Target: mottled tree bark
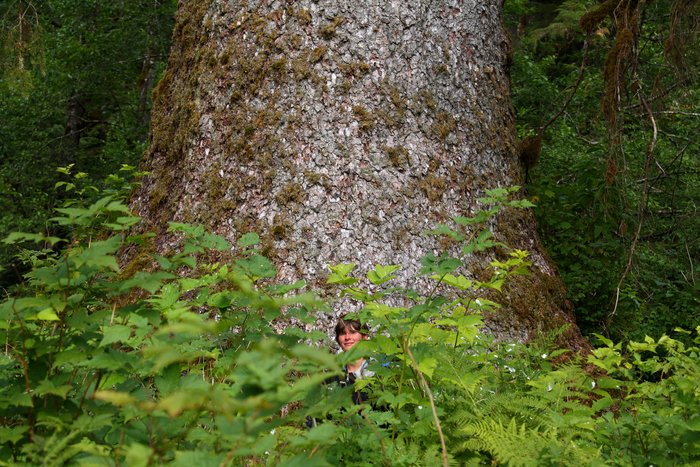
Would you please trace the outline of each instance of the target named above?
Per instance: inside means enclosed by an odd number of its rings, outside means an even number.
[[[475,199],[488,188],[518,184],[522,179],[509,94],[508,65],[511,49],[501,22],[501,2],[496,0],[254,1],[181,1],[169,66],[156,92],[151,144],[143,165],[152,173],[134,200],[137,211],[158,230],[170,220],[200,223],[232,240],[249,231],[260,232],[285,281],[303,277],[312,284],[322,280],[328,263],[356,262],[363,272],[377,264],[402,264],[401,282],[416,274],[421,256],[436,248],[436,240],[423,232],[456,215],[469,215],[477,208]],[[562,285],[537,241],[532,214],[524,212],[503,212],[494,228],[497,238],[514,247],[529,249],[535,262],[533,274],[514,283],[501,298],[507,311],[489,319],[490,328],[502,336],[526,339],[537,329],[572,323]],[[473,259],[474,275],[482,268],[487,256]]]

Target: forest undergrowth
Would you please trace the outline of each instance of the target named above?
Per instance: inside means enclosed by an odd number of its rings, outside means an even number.
[[[700,462],[698,388],[700,327],[623,345],[602,337],[590,354],[575,354],[544,338],[530,343],[498,342],[483,331],[483,317],[501,305],[483,297],[486,291],[499,291],[511,275],[528,273],[528,253],[495,243],[487,226],[502,209],[530,209],[529,201],[512,199],[518,188],[488,190],[475,216],[455,218],[453,224],[437,226],[432,235],[448,235],[461,242],[461,251],[423,257],[420,275],[435,282],[435,290],[427,295],[391,285],[399,265],[377,265],[364,277],[355,277],[353,264],[332,265],[326,283],[362,305],[356,316],[371,327],[373,336],[340,356],[329,353],[324,331],[306,332],[302,326],[333,307],[301,282],[287,283],[276,280],[276,267],[259,251],[259,237],[251,231],[233,245],[197,226],[173,223],[169,229],[182,237],[180,247],[166,255],[148,255],[153,267],[130,273],[118,265],[117,254],[124,246],[147,246],[154,234],[129,234],[139,221],[124,203],[126,175],[134,170],[126,166],[121,174],[109,177],[108,190],[86,190],[79,180],[64,182],[62,188],[94,195],[67,202],[50,221],[71,228],[70,239],[15,232],[3,242],[25,245],[22,256],[31,268],[22,287],[0,304],[0,335],[5,347],[0,359],[0,465],[338,465],[479,465],[485,463],[516,465],[688,465]],[[346,363],[361,356],[368,358],[374,375],[355,384],[371,396],[367,404],[353,405],[349,389],[323,383]],[[471,280],[463,262],[464,255],[497,247],[509,253],[491,263],[491,277],[483,281]],[[200,261],[208,250],[234,254],[228,260],[212,264]],[[278,334],[275,323],[292,318],[301,324]],[[386,305],[386,298],[400,296],[407,306]],[[309,429],[308,416],[321,422]]]

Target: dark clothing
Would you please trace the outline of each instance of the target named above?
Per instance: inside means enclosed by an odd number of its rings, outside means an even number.
[[[358,379],[374,376],[373,372],[367,370],[368,362],[364,361],[360,369],[355,372],[349,372],[346,366],[344,369],[344,376],[334,376],[325,380],[323,384],[327,386],[334,385],[343,388],[348,387],[352,388]],[[353,390],[351,397],[354,404],[359,405],[365,403],[369,400],[369,396],[367,392]],[[317,424],[317,420],[307,415],[306,420],[306,425],[310,428]]]
[[[344,377],[339,376],[335,376],[326,380],[324,384],[336,384],[340,387],[352,387],[358,378],[357,374],[353,372],[348,372],[346,368],[346,371]],[[353,391],[352,396],[352,400],[354,404],[362,404],[368,401],[369,396],[366,392],[362,391]],[[366,362],[360,370],[361,371],[366,367]]]

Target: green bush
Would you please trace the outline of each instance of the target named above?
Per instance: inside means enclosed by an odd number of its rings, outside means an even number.
[[[278,284],[274,265],[259,252],[257,234],[243,235],[234,246],[196,226],[172,223],[170,229],[182,239],[179,248],[165,256],[149,255],[152,266],[129,275],[116,261],[119,250],[129,245],[147,248],[150,234],[129,235],[138,219],[130,215],[117,190],[98,196],[92,204],[63,207],[52,221],[70,226],[75,235],[64,250],[27,251],[24,256],[33,266],[22,291],[0,303],[0,335],[6,345],[0,363],[0,465],[374,465],[419,465],[501,463],[512,465],[626,465],[699,462],[698,335],[691,336],[692,346],[664,337],[622,347],[607,340],[586,359],[543,342],[526,344],[495,342],[481,331],[482,314],[499,305],[480,297],[485,289],[499,289],[510,275],[527,273],[527,252],[512,250],[507,260],[492,262],[493,275],[483,283],[466,278],[461,255],[496,246],[486,225],[502,206],[527,207],[529,203],[509,200],[512,190],[492,190],[474,218],[456,218],[453,226],[439,225],[432,233],[462,241],[460,254],[424,257],[421,275],[435,282],[434,292],[426,296],[390,285],[397,265],[378,265],[363,278],[353,277],[354,264],[333,265],[327,281],[363,305],[358,315],[372,327],[375,337],[336,357],[309,342],[323,340],[325,333],[307,333],[290,325],[280,334],[274,329],[291,318],[303,323],[315,321],[313,313],[329,307],[301,283]],[[374,376],[355,383],[370,395],[370,404],[352,405],[349,389],[324,384],[347,360],[368,356]],[[60,239],[15,232],[4,241],[15,244],[31,240],[56,245]],[[218,250],[226,262],[202,263],[207,250]],[[306,417],[318,421],[309,429]]]

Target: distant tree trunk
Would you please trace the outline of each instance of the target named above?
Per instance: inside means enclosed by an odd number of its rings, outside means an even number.
[[[152,173],[134,200],[134,206],[153,228],[162,230],[168,221],[200,223],[232,240],[251,230],[261,234],[285,281],[303,277],[312,284],[322,280],[328,263],[356,262],[363,271],[378,263],[403,265],[402,281],[418,271],[420,256],[436,248],[435,240],[422,233],[457,215],[469,215],[477,208],[475,200],[488,188],[518,184],[522,181],[509,89],[508,64],[512,50],[501,22],[501,1],[447,0],[358,1],[318,0],[257,2],[212,0],[180,3],[171,54],[164,78],[156,89],[152,125],[152,139],[143,167]],[[535,331],[572,323],[571,339],[579,339],[560,279],[541,250],[531,213],[508,211],[499,216],[495,231],[497,238],[512,246],[530,250],[535,263],[532,275],[516,280],[502,298],[507,310],[488,320],[490,329],[503,337],[526,339]],[[474,274],[484,267],[477,264],[489,258],[474,258]],[[168,247],[165,236],[158,249]]]

